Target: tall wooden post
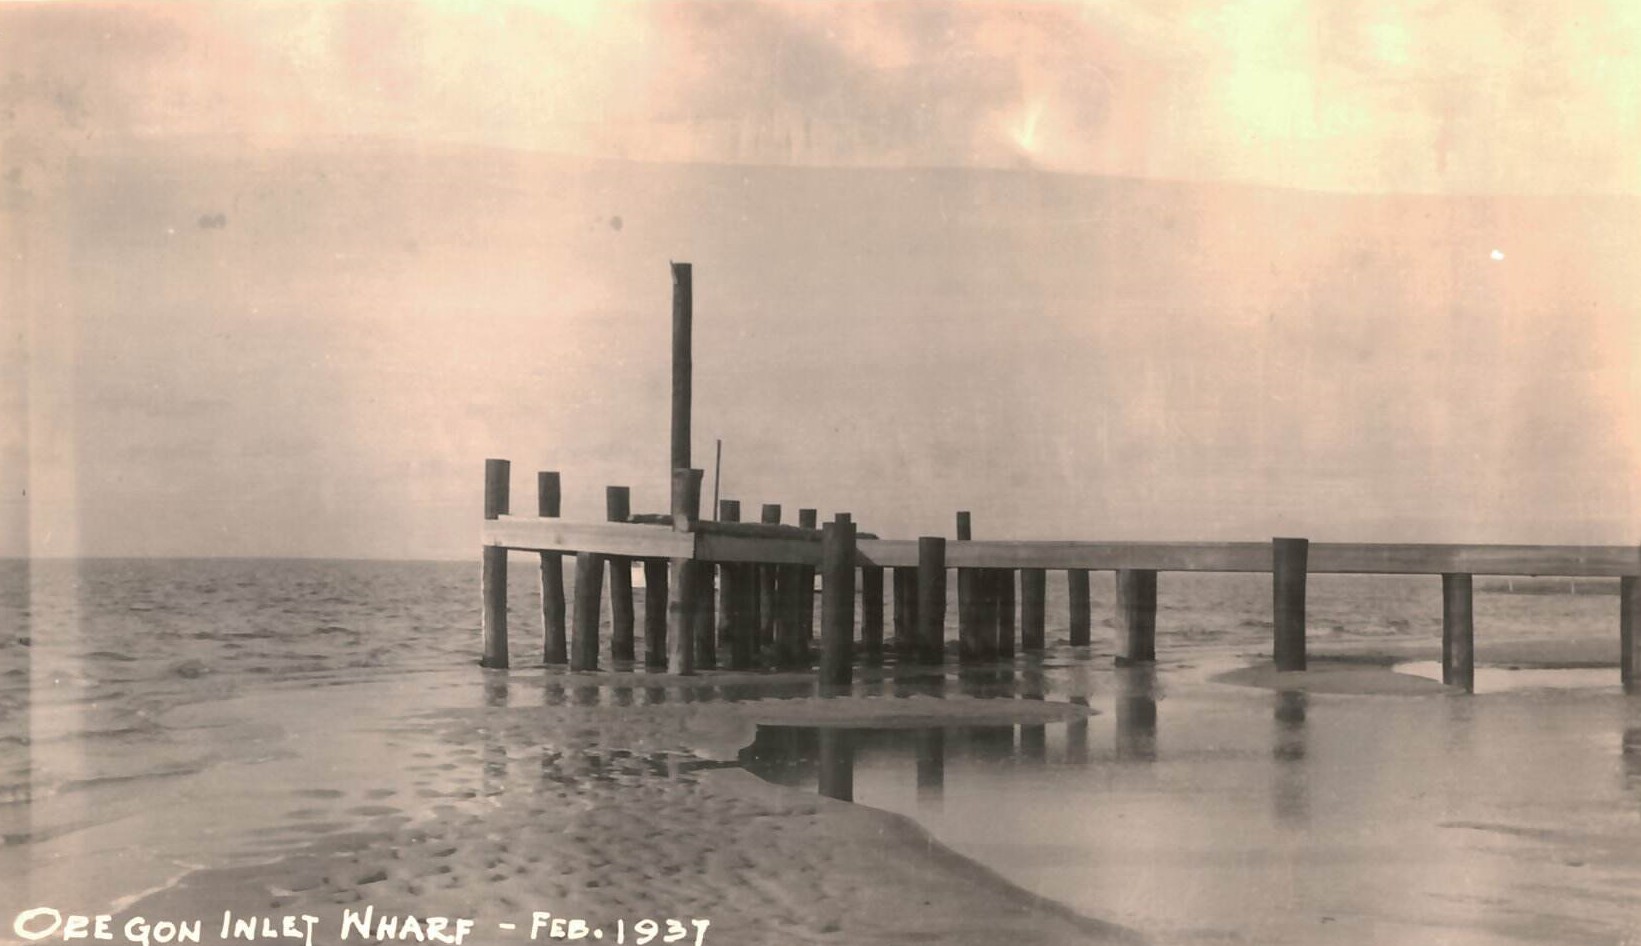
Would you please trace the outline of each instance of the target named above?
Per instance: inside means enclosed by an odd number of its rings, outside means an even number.
[[[780,610],[781,600],[778,594],[778,578],[781,566],[770,564],[758,565],[758,609],[756,650],[762,652],[772,650],[775,640],[775,627]],[[768,525],[780,524],[783,510],[779,504],[763,504],[761,511],[760,523]]]
[[[740,563],[727,563],[720,566],[717,625],[718,633],[717,647],[722,660],[730,670],[747,670],[753,667],[753,642],[756,620],[756,566]],[[726,499],[719,503],[719,521],[736,523],[741,521],[740,502]],[[752,608],[750,613],[747,606],[749,587],[752,592]]]
[[[563,576],[563,555],[556,552],[541,552],[540,557],[540,584],[542,617],[544,662],[549,665],[565,665],[568,660],[566,629],[566,603]],[[559,472],[542,470],[538,475],[538,516],[558,519],[561,513],[561,488]]]
[[[1080,569],[1067,570],[1069,625],[1069,641],[1072,646],[1088,646],[1091,642],[1091,602],[1089,578],[1089,571]]]
[[[1303,538],[1273,538],[1273,655],[1277,671],[1302,671],[1306,669],[1306,592],[1308,557],[1308,540]]]
[[[945,547],[946,541],[943,537],[924,537],[918,539],[919,561],[917,572],[917,604],[916,609],[917,633],[920,655],[925,662],[940,663],[944,661],[944,645],[947,589],[946,582]]]
[[[1016,622],[1017,618],[1016,583],[1016,572],[1011,569],[997,569],[995,573],[996,629],[996,653],[999,658],[1012,658],[1016,651]]]
[[[866,659],[872,662],[880,662],[883,655],[884,617],[884,568],[875,566],[865,566],[860,569],[861,589],[861,637]]]
[[[507,550],[503,547],[486,545],[481,551],[481,629],[482,649],[481,666],[493,669],[507,669],[509,665],[507,630]],[[485,465],[484,515],[486,520],[495,520],[509,512],[510,500],[510,461],[503,459],[487,459]]]
[[[696,619],[695,599],[698,583],[694,562],[687,558],[676,558],[669,561],[669,590],[667,610],[668,673],[683,675],[693,674],[695,670],[694,626]],[[696,469],[674,469],[672,485],[672,512],[675,531],[691,532],[699,518],[701,484],[703,471]]]
[[[631,661],[635,659],[635,625],[632,582],[632,559],[611,555],[608,560],[612,629],[611,658],[616,661]],[[627,522],[630,518],[630,488],[625,486],[607,486],[606,491],[606,515],[609,522]]]
[[[894,648],[900,659],[913,659],[918,655],[917,634],[917,569],[913,567],[893,567],[894,623]]]
[[[1116,572],[1116,606],[1118,622],[1116,664],[1123,665],[1154,662],[1156,658],[1155,642],[1157,574],[1154,570],[1121,569]]]
[[[1641,692],[1641,647],[1637,647],[1636,636],[1641,627],[1641,579],[1634,576],[1623,576],[1620,580],[1620,639],[1621,661],[1620,674],[1624,692],[1630,694]]]
[[[797,593],[793,601],[799,624],[799,636],[802,642],[801,650],[805,663],[815,636],[815,585],[816,569],[809,566],[797,566],[791,573]],[[818,528],[818,510],[799,508],[798,527],[812,530]]]
[[[1041,652],[1045,646],[1046,599],[1046,570],[1039,568],[1021,569],[1021,649],[1028,653]]]
[[[983,590],[981,578],[977,569],[960,567],[957,571],[958,593],[958,614],[959,660],[963,663],[973,663],[982,660],[986,649],[981,641],[984,614],[982,598]],[[957,511],[956,516],[956,542],[970,541],[972,534],[971,514],[967,511]]]
[[[643,563],[645,578],[645,667],[652,670],[666,669],[667,664],[667,613],[669,594],[669,562],[664,559],[645,559]]]
[[[570,670],[575,671],[598,670],[600,607],[605,556],[594,553],[583,552],[576,555],[574,612],[570,656]]]
[[[821,576],[823,582],[820,680],[823,685],[846,686],[852,682],[852,656],[855,612],[855,525],[841,514],[823,528]]]
[[[1444,684],[1461,687],[1467,692],[1474,692],[1474,663],[1473,580],[1471,574],[1442,574],[1443,605],[1443,636],[1442,655]]]
[[[671,442],[670,470],[691,469],[692,356],[692,268],[690,263],[671,263],[673,287],[672,309],[673,331]]]

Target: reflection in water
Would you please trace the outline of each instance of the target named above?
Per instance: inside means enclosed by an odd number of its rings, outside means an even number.
[[[482,751],[482,767],[481,790],[486,797],[500,794],[504,790],[507,778],[508,764],[507,745],[498,738],[493,738],[485,742]],[[510,697],[508,679],[504,672],[486,676],[484,687],[484,702],[487,709],[505,710],[508,706]],[[502,732],[502,727],[494,726],[488,731],[492,737],[496,737]]]
[[[1047,726],[1040,724],[1035,725],[1020,725],[1019,730],[1019,757],[1023,762],[1040,765],[1046,762]]]
[[[1065,760],[1068,764],[1081,765],[1087,764],[1089,759],[1089,720],[1083,717],[1067,722]],[[1084,707],[1088,706],[1087,697],[1072,697],[1070,702]]]
[[[1631,726],[1624,729],[1622,733],[1622,746],[1621,750],[1622,766],[1626,789],[1641,795],[1641,726]]]
[[[1303,826],[1310,820],[1307,774],[1302,764],[1307,756],[1306,715],[1309,695],[1303,691],[1280,691],[1275,696],[1273,757],[1276,762],[1272,797],[1275,816],[1279,824]]]
[[[1153,762],[1157,757],[1157,677],[1155,664],[1142,664],[1114,669],[1117,686],[1116,711],[1116,755],[1119,760]]]
[[[943,802],[945,774],[945,730],[938,728],[915,730],[917,795],[919,803],[937,807]]]
[[[819,763],[818,790],[821,795],[843,801],[853,801],[855,751],[853,730],[837,728],[824,728],[819,731]]]

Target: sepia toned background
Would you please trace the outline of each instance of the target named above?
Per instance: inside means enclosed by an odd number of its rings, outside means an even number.
[[[944,532],[954,507],[974,510],[976,537],[1266,539],[1635,543],[1638,539],[1638,252],[1641,248],[1641,13],[1623,3],[1183,3],[398,3],[6,4],[0,7],[0,379],[0,555],[474,558],[483,457],[565,472],[566,515],[600,519],[604,484],[633,485],[637,512],[664,506],[669,258],[696,264],[696,457],[724,439],[723,496],[852,511],[865,528],[896,535]]]

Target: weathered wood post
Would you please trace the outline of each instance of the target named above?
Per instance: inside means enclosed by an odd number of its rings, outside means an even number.
[[[645,666],[649,669],[664,669],[667,665],[667,610],[669,594],[669,562],[664,559],[645,559],[643,563],[645,578]]]
[[[695,561],[694,565],[697,590],[694,619],[695,663],[697,669],[712,669],[717,666],[716,635],[716,591],[718,566],[712,562]]]
[[[1620,641],[1621,659],[1620,674],[1624,692],[1629,695],[1641,692],[1641,647],[1637,647],[1636,636],[1641,626],[1641,578],[1634,576],[1621,576],[1620,581]]]
[[[1306,591],[1308,552],[1308,540],[1304,538],[1273,538],[1273,657],[1277,671],[1302,671],[1306,669]]]
[[[894,567],[893,572],[894,616],[894,649],[901,659],[913,659],[918,655],[917,634],[917,569],[913,567]]]
[[[717,624],[718,649],[728,670],[745,670],[751,668],[751,639],[755,632],[746,612],[746,576],[749,566],[739,563],[727,563],[720,566]],[[726,499],[719,502],[719,522],[738,523],[741,519],[739,501]]]
[[[1119,569],[1116,573],[1116,607],[1118,622],[1116,663],[1121,666],[1154,662],[1156,658],[1155,643],[1157,571],[1145,569]]]
[[[861,590],[861,635],[865,659],[874,663],[881,662],[883,654],[884,620],[884,571],[882,567],[868,565],[860,568]]]
[[[947,589],[946,585],[945,538],[924,536],[918,539],[919,564],[917,570],[917,603],[916,608],[917,638],[921,660],[931,663],[942,663],[944,659],[944,645]]]
[[[667,602],[667,666],[669,673],[683,675],[693,674],[695,670],[694,626],[696,619],[695,599],[698,583],[693,560],[688,558],[674,558],[669,561],[669,590]],[[699,517],[700,492],[703,470],[690,468],[674,470],[672,482],[672,513],[674,531],[692,532]]]
[[[855,610],[855,525],[840,513],[835,520],[824,527],[822,541],[821,574],[823,584],[820,682],[827,686],[848,686],[852,681],[852,656]]]
[[[1045,644],[1046,595],[1046,570],[1039,568],[1021,569],[1021,626],[1020,630],[1021,648],[1024,652],[1031,653],[1043,651]]]
[[[1474,692],[1473,595],[1473,580],[1471,574],[1442,574],[1443,610],[1443,628],[1442,659],[1444,684],[1463,687],[1466,692]]]
[[[1088,646],[1091,642],[1091,600],[1089,571],[1081,569],[1067,570],[1069,626],[1069,641],[1072,646]]]
[[[780,566],[772,564],[758,565],[758,613],[756,651],[768,652],[775,646],[775,626],[783,603],[779,593]],[[782,509],[779,504],[763,504],[761,511],[760,523],[767,525],[777,525],[781,523]]]
[[[974,663],[984,659],[986,649],[982,642],[984,613],[983,602],[983,581],[977,569],[962,567],[957,570],[959,657],[960,663]],[[956,516],[956,542],[970,541],[972,533],[971,513],[967,511],[957,511]]]
[[[635,658],[634,615],[632,580],[632,559],[611,555],[607,560],[609,572],[609,595],[611,607],[612,629],[611,658],[616,661],[630,661]],[[630,488],[625,486],[607,486],[606,491],[606,517],[609,522],[627,522],[630,518]]]
[[[673,285],[672,308],[672,382],[670,470],[691,469],[692,357],[692,264],[675,262],[671,266]]]
[[[1016,622],[1017,618],[1016,583],[1016,572],[1011,569],[997,569],[994,575],[995,581],[994,585],[996,606],[996,655],[1001,658],[1012,658],[1016,651]]]
[[[797,566],[791,573],[798,595],[793,601],[799,621],[799,635],[802,642],[802,654],[805,661],[810,647],[813,643],[815,634],[815,585],[816,569],[808,566]],[[818,530],[818,510],[799,508],[799,528]]]
[[[481,628],[482,648],[481,667],[506,670],[509,665],[507,627],[507,551],[504,547],[485,545],[481,553]],[[484,515],[486,520],[495,520],[509,512],[510,500],[510,461],[503,459],[486,459],[485,466]]]
[[[549,665],[565,665],[568,660],[566,629],[566,602],[563,578],[563,555],[556,552],[540,552],[540,585],[542,616],[544,662]],[[561,513],[561,493],[560,474],[555,471],[540,471],[538,475],[538,516],[557,519]]]
[[[596,553],[582,552],[575,556],[575,596],[569,668],[573,671],[589,671],[598,669],[600,607],[605,556]]]

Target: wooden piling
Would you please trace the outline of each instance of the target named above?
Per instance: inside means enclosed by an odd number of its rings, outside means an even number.
[[[1015,571],[1010,569],[998,569],[995,574],[994,590],[996,603],[996,653],[999,658],[1012,658],[1016,651],[1017,609]]]
[[[509,665],[507,630],[507,551],[504,547],[484,546],[481,553],[481,633],[482,647],[481,666],[493,669],[507,669]],[[484,517],[488,520],[495,520],[509,512],[510,500],[510,461],[503,459],[486,459],[485,467]]]
[[[750,617],[746,608],[749,571],[754,577],[756,566],[735,563],[720,565],[717,614],[717,649],[720,659],[729,669],[746,670],[752,667],[752,640],[755,633],[755,610]],[[736,523],[741,521],[740,503],[735,500],[722,500],[719,504],[718,521]],[[755,593],[755,579],[751,583]]]
[[[771,564],[758,565],[758,610],[756,651],[760,653],[768,652],[773,648],[775,639],[775,627],[780,608],[778,593],[779,566]],[[761,511],[761,524],[777,525],[781,523],[782,509],[779,504],[763,504]]]
[[[632,559],[611,555],[608,560],[612,632],[611,655],[613,661],[631,661],[635,659],[633,590],[632,585]],[[607,486],[606,491],[606,517],[609,522],[624,522],[630,520],[630,488],[625,486]]]
[[[865,659],[874,663],[881,662],[883,654],[884,624],[884,568],[875,566],[865,566],[860,569],[861,591],[861,640]]]
[[[913,659],[917,654],[917,569],[908,567],[896,567],[892,569],[893,596],[894,650],[901,659]]]
[[[1121,569],[1116,572],[1116,607],[1118,624],[1115,662],[1120,666],[1154,662],[1156,658],[1155,642],[1157,574],[1154,570],[1132,569]]]
[[[1444,684],[1461,687],[1467,692],[1474,692],[1474,663],[1473,580],[1470,574],[1447,573],[1442,575],[1443,615],[1442,665]]]
[[[695,607],[694,633],[696,654],[695,665],[697,669],[714,669],[717,665],[716,632],[717,622],[717,592],[719,566],[713,563],[696,561],[694,565],[698,592],[696,596]]]
[[[598,669],[600,606],[605,555],[583,552],[575,556],[575,596],[569,668],[573,671],[589,671]]]
[[[669,594],[669,563],[663,559],[645,559],[643,565],[645,576],[645,667],[652,670],[663,669],[667,666],[667,613]]]
[[[542,616],[544,662],[549,665],[565,665],[568,660],[566,628],[566,602],[563,575],[563,555],[556,552],[541,552],[540,557],[540,589]],[[555,471],[540,471],[538,475],[538,516],[557,519],[561,513],[561,493],[560,474]]]
[[[787,564],[776,568],[774,648],[774,664],[782,668],[807,667],[810,656],[810,643],[805,633],[804,610],[813,606],[813,579],[811,570],[799,565]]]
[[[980,570],[960,567],[957,571],[959,657],[960,663],[974,663],[983,660],[987,650],[981,638],[990,631],[982,626],[985,617],[984,600],[984,579]],[[972,537],[972,523],[970,511],[957,511],[956,516],[956,542],[970,541]]]
[[[1081,569],[1067,570],[1069,610],[1069,641],[1072,646],[1088,646],[1091,642],[1091,604],[1089,571]]]
[[[673,332],[672,339],[672,397],[670,470],[691,469],[692,353],[692,264],[675,262],[671,266],[673,286],[672,309]]]
[[[947,589],[946,582],[945,548],[946,540],[942,537],[925,537],[918,539],[919,563],[916,576],[917,588],[916,606],[917,638],[921,659],[932,664],[944,662],[944,645]]]
[[[1029,653],[1041,652],[1045,646],[1046,600],[1046,569],[1030,568],[1020,571],[1021,592],[1020,643],[1022,651]]]
[[[823,528],[821,576],[823,580],[820,681],[825,686],[848,686],[852,681],[852,656],[855,610],[855,525],[841,516]]]
[[[1637,647],[1635,638],[1641,626],[1641,579],[1634,576],[1622,576],[1620,580],[1620,643],[1621,659],[1620,676],[1625,694],[1641,693],[1641,647]]]
[[[1273,657],[1277,671],[1302,671],[1306,669],[1306,589],[1308,558],[1308,540],[1303,538],[1273,538]]]
[[[692,559],[676,558],[669,561],[669,588],[667,610],[667,665],[669,673],[679,675],[693,674],[695,670],[694,628],[696,620],[697,570]],[[681,468],[673,470],[672,489],[672,512],[675,531],[692,531],[699,518],[702,470]]]
[[[794,603],[798,616],[804,660],[806,664],[809,650],[815,639],[815,588],[816,568],[800,565],[792,575],[799,591]],[[807,529],[817,529],[818,510],[799,508],[799,527]]]

